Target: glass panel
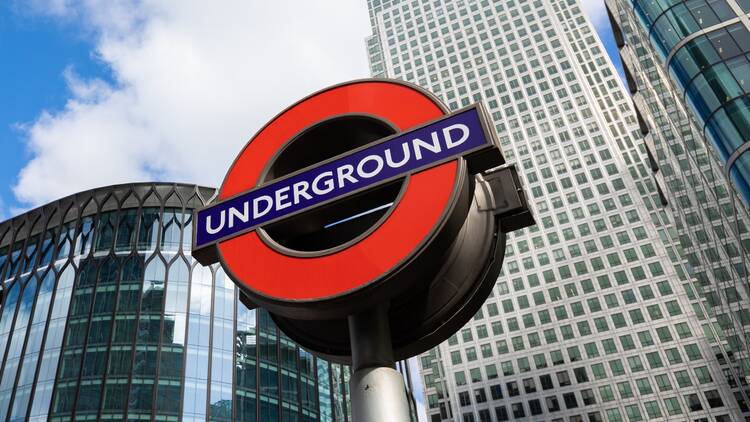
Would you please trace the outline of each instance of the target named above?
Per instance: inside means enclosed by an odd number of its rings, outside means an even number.
[[[175,209],[164,209],[163,226],[161,236],[161,247],[162,251],[174,251],[179,249],[180,243],[180,238],[183,216],[183,214]]]
[[[0,382],[0,420],[6,419],[20,361],[23,353],[24,343],[27,337],[27,331],[37,291],[38,282],[35,276],[30,276],[23,280],[26,284],[24,288],[14,327],[11,336],[10,346],[7,352],[2,378]]]
[[[318,386],[318,393],[320,401],[319,407],[320,409],[320,418],[321,422],[333,422],[333,412],[330,380],[330,364],[324,360],[316,359],[317,364]]]
[[[139,251],[150,251],[155,249],[159,231],[159,208],[144,208],[142,211],[141,220],[139,230],[137,247]]]
[[[55,294],[49,325],[45,341],[43,355],[35,390],[29,420],[40,421],[48,420],[47,415],[50,405],[53,386],[60,357],[60,350],[64,335],[75,274],[73,266],[68,266],[60,276]]]
[[[29,333],[28,340],[21,367],[20,375],[17,382],[16,393],[11,410],[10,421],[20,421],[25,419],[31,391],[36,373],[38,359],[43,340],[44,332],[48,320],[49,310],[55,283],[55,272],[49,271],[46,275],[39,291],[36,301],[32,323]]]
[[[256,325],[256,309],[250,310],[237,299],[237,329],[235,337],[236,348],[235,353],[235,379],[236,389],[235,402],[237,420],[255,420],[257,402],[254,397],[257,385],[257,348]]]
[[[185,384],[183,402],[183,420],[206,420],[207,411],[206,404],[208,396],[209,338],[211,327],[211,319],[212,273],[210,268],[198,265],[193,268],[191,283],[189,313],[188,317],[187,354],[185,368]]]
[[[181,384],[185,340],[188,293],[189,267],[184,260],[179,259],[169,267],[166,295],[164,319],[162,327],[161,347],[159,358],[159,381],[157,387],[156,413],[158,419],[162,415],[177,417],[181,409],[180,402]]]
[[[121,211],[117,231],[117,236],[115,244],[115,250],[119,252],[122,251],[130,251],[135,243],[135,229],[137,213],[135,209]]]
[[[115,229],[116,213],[113,211],[109,211],[101,214],[97,223],[96,234],[96,251],[108,251],[111,249],[114,242]]]
[[[217,421],[231,421],[232,413],[233,352],[234,336],[234,315],[235,289],[234,285],[221,269],[217,270],[214,294],[214,314],[212,338],[210,408],[210,419]]]

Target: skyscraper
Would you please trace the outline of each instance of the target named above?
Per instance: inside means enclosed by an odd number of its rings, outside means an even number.
[[[750,217],[748,213],[747,163],[750,133],[750,62],[747,55],[750,51],[750,2],[733,0],[674,2],[616,0],[606,2],[628,82],[645,136],[645,142],[655,176],[660,181],[669,204],[668,210],[674,217],[689,274],[698,281],[696,290],[702,290],[708,309],[712,311],[702,324],[715,323],[719,337],[710,339],[715,347],[721,346],[728,354],[729,360],[720,360],[723,372],[744,412],[748,412],[746,378],[750,373],[750,361],[748,357],[750,316],[748,273],[750,262]]]
[[[729,359],[720,343],[712,347],[709,340],[722,335],[713,324],[700,322],[709,315],[677,245],[678,234],[664,205],[668,202],[648,168],[648,156],[636,113],[578,0],[440,0],[434,1],[368,0],[373,35],[366,40],[373,75],[405,79],[438,94],[453,109],[481,100],[490,110],[506,159],[519,165],[538,225],[511,235],[502,274],[492,295],[474,319],[448,341],[419,357],[431,420],[486,421],[518,420],[581,421],[698,420],[735,421],[741,412],[719,363]]]
[[[141,420],[184,421],[351,421],[347,398],[349,368],[318,359],[301,349],[277,328],[266,311],[246,308],[238,290],[218,266],[203,267],[190,256],[192,211],[214,197],[215,189],[180,184],[146,183],[109,187],[78,193],[0,223],[0,421]]]

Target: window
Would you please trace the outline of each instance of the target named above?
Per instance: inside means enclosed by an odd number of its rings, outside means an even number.
[[[633,405],[625,406],[625,411],[628,417],[628,421],[631,422],[635,422],[642,421],[643,419],[639,406],[636,404],[637,405]]]
[[[651,352],[646,354],[646,357],[648,362],[651,369],[655,369],[659,368],[663,366],[663,363],[660,357],[658,352]]]
[[[593,313],[598,312],[602,310],[602,305],[598,297],[593,297],[587,300],[586,301],[586,302],[589,306],[589,311]]]
[[[506,340],[497,340],[496,345],[497,353],[502,355],[508,353],[509,351],[508,345]]]
[[[612,371],[613,375],[617,376],[621,375],[626,373],[625,372],[624,367],[621,360],[619,359],[614,359],[616,360],[609,361],[610,370]]]
[[[641,286],[639,287],[639,291],[643,299],[644,300],[648,300],[654,298],[655,296],[650,286],[646,285],[645,286]]]
[[[519,370],[520,374],[521,373],[529,372],[531,369],[529,361],[529,359],[525,357],[517,359],[517,363]]]
[[[657,320],[663,318],[663,315],[660,308],[658,304],[654,304],[647,307],[647,311],[652,321],[653,320]]]
[[[469,342],[473,340],[472,332],[470,328],[466,328],[462,330],[462,337],[464,342]]]
[[[692,337],[692,334],[690,329],[687,323],[683,322],[680,323],[676,324],[675,325],[675,329],[677,333],[678,336],[682,339]]]
[[[498,377],[498,374],[497,369],[495,364],[490,364],[485,366],[485,370],[487,377],[488,380],[494,379]]]
[[[550,351],[550,355],[553,365],[559,365],[564,363],[564,359],[563,356],[562,351],[558,350]]]
[[[683,370],[675,371],[674,375],[678,385],[680,388],[684,388],[692,386],[692,382],[689,375],[687,371]]]
[[[501,368],[504,376],[507,376],[515,374],[514,373],[513,365],[511,361],[504,361],[506,362],[501,362]]]
[[[646,411],[647,416],[651,419],[655,419],[663,417],[657,401],[650,401],[644,403],[644,407]]]
[[[653,390],[650,383],[648,378],[642,378],[636,380],[636,385],[640,395],[642,396],[647,395],[653,393]]]
[[[722,407],[724,406],[721,398],[717,390],[712,390],[704,392],[705,396],[708,403],[711,408]]]
[[[664,281],[657,283],[657,288],[659,291],[660,295],[665,296],[672,294],[673,292],[670,285],[668,281]]]
[[[554,387],[551,376],[547,374],[546,374],[539,377],[541,385],[543,390],[548,390],[554,388]]]
[[[620,342],[622,347],[624,351],[628,351],[634,349],[635,349],[635,344],[632,338],[632,336],[628,335],[624,335],[619,337]]]
[[[516,403],[511,405],[514,418],[524,418],[525,416],[524,408],[522,403]]]
[[[571,385],[570,377],[569,376],[567,372],[568,371],[561,371],[556,373],[557,378],[559,386],[566,386]]]
[[[633,397],[633,393],[632,388],[629,382],[626,381],[624,382],[617,383],[617,388],[621,398],[625,399]]]
[[[606,410],[607,418],[608,422],[621,422],[622,418],[621,414],[617,408],[612,408],[614,409],[608,409]]]
[[[607,376],[606,371],[603,364],[599,363],[598,363],[591,366],[592,372],[597,380],[606,378]]]
[[[593,390],[589,389],[583,389],[585,390],[581,390],[581,397],[584,404],[585,405],[591,405],[596,404],[596,399]]]
[[[699,383],[702,384],[713,382],[713,380],[707,367],[705,366],[701,366],[703,367],[694,368],[694,372],[697,378]]]
[[[560,408],[558,400],[556,396],[549,396],[551,397],[546,397],[545,400],[547,408],[549,413],[555,412],[560,410]]]
[[[481,409],[483,410],[479,410],[478,415],[479,413],[479,418],[480,422],[492,422],[492,419],[490,413],[488,409]]]
[[[687,404],[688,409],[693,412],[703,410],[703,407],[699,398],[697,394],[689,394],[684,396]]]
[[[485,388],[479,388],[474,390],[474,396],[476,403],[483,403],[487,401],[486,393],[484,389]]]
[[[544,354],[537,354],[533,356],[533,358],[536,369],[542,369],[547,367],[547,364],[546,359]]]
[[[461,406],[470,406],[471,404],[469,393],[465,391],[461,392],[459,392],[459,399]]]
[[[536,392],[536,386],[533,378],[527,378],[523,380],[524,391],[527,395],[528,394]]]
[[[574,369],[574,373],[577,383],[581,383],[588,382],[589,380],[587,372],[585,367],[579,367],[581,368],[576,368]]]
[[[571,409],[579,407],[578,406],[578,405],[575,394],[575,393],[570,392],[572,393],[567,393],[563,394],[563,400],[567,409]]]
[[[482,380],[481,372],[479,368],[473,368],[471,369],[470,370],[470,376],[473,383],[479,382],[483,381]]]
[[[682,359],[678,349],[676,348],[665,349],[665,353],[667,357],[668,362],[671,364],[677,364],[682,363]]]
[[[533,399],[535,400],[531,400],[528,402],[531,415],[538,415],[543,413],[540,401],[537,399]]]
[[[660,342],[664,343],[669,342],[673,340],[673,338],[669,329],[670,328],[666,326],[664,327],[660,327],[656,329],[657,335],[660,341]]]
[[[668,398],[663,400],[666,408],[669,415],[677,415],[682,413],[682,411],[679,402],[676,398]]]
[[[667,375],[665,374],[661,374],[663,375],[656,375],[654,378],[657,384],[659,391],[663,392],[666,391],[672,390],[672,387],[669,379]]]
[[[594,358],[599,356],[599,351],[597,346],[596,343],[592,342],[584,345],[585,350],[588,358]]]
[[[579,348],[576,346],[572,346],[567,349],[568,354],[570,362],[573,362],[580,361],[582,358]]]
[[[505,406],[500,406],[495,408],[496,419],[500,422],[507,421],[509,420],[509,416],[507,410]]]
[[[491,344],[487,343],[480,346],[481,353],[483,358],[489,358],[493,356]]]
[[[545,340],[547,344],[552,344],[557,342],[557,337],[554,329],[548,329],[544,331]]]
[[[639,324],[645,322],[645,319],[641,309],[637,308],[629,311],[628,311],[632,322],[634,323],[632,324]]]
[[[614,393],[610,385],[603,385],[605,386],[600,386],[598,389],[603,402],[606,402],[614,400]]]
[[[488,334],[486,326],[483,324],[476,327],[477,336],[479,339],[483,339],[488,337]]]
[[[689,360],[692,361],[702,359],[702,355],[700,351],[700,350],[696,344],[689,344],[684,346],[684,348]]]
[[[665,305],[670,316],[673,316],[678,315],[682,313],[681,309],[677,301],[675,299],[674,301],[670,301],[665,303]]]
[[[610,354],[615,353],[617,352],[617,348],[615,343],[613,339],[606,339],[602,340],[602,345],[606,354]]]
[[[517,382],[513,381],[514,382],[510,382],[506,383],[506,389],[508,393],[509,397],[519,396],[519,390]]]
[[[466,377],[464,371],[454,372],[454,376],[457,386],[461,386],[466,384]]]
[[[642,347],[646,347],[649,346],[654,345],[654,342],[650,332],[648,331],[644,331],[642,332],[638,332],[637,334]]]

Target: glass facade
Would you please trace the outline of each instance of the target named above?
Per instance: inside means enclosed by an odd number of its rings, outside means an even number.
[[[745,153],[750,145],[750,43],[750,3],[746,0],[630,0],[630,4],[645,36],[650,40],[651,48],[668,71],[675,86],[705,137],[709,141],[746,204],[750,203],[750,180]]]
[[[653,176],[657,164],[643,132],[648,130],[634,110],[633,104],[578,0],[444,0],[425,2],[406,0],[367,0],[373,33],[366,41],[372,74],[410,80],[438,95],[454,110],[480,100],[489,108],[506,160],[519,165],[538,225],[510,234],[504,264],[494,292],[474,319],[443,344],[420,356],[420,368],[425,386],[429,419],[436,421],[490,422],[511,420],[612,422],[651,420],[696,421],[740,421],[747,402],[741,386],[746,380],[736,373],[738,350],[728,347],[737,343],[721,329],[730,315],[712,308],[707,281],[679,242],[683,232],[692,229],[671,215],[661,179]],[[713,204],[716,227],[724,210]],[[739,264],[739,256],[723,265]],[[735,298],[745,296],[738,287]]]
[[[748,135],[737,136],[742,119],[728,123],[726,115],[739,116],[750,110],[746,105],[743,112],[734,107],[745,101],[744,90],[750,71],[739,62],[745,61],[748,31],[750,4],[745,1],[726,0],[709,2],[700,8],[696,1],[662,3],[650,2],[634,7],[634,2],[627,0],[608,0],[607,4],[634,102],[642,124],[654,178],[664,187],[668,205],[664,208],[674,217],[681,250],[686,259],[686,270],[697,282],[694,287],[707,312],[703,319],[704,331],[715,350],[723,349],[726,357],[716,354],[723,372],[743,413],[749,415],[747,378],[750,373],[748,350],[750,346],[750,307],[748,283],[748,266],[750,262],[750,222],[742,178],[733,169],[727,178],[727,161],[733,168],[746,168],[748,160],[743,153]],[[692,24],[680,30],[677,44],[664,44],[653,36],[655,29],[644,16],[653,16],[657,9],[682,16],[679,20],[672,20],[672,25],[694,19],[699,28]],[[722,90],[735,84],[743,89],[735,94]],[[709,15],[709,25],[702,21],[705,12]],[[671,32],[662,23],[659,32]]]
[[[247,308],[240,300],[238,289],[218,266],[203,267],[190,256],[192,211],[214,197],[214,189],[172,184],[135,184],[92,190],[59,200],[0,224],[0,421],[143,420],[172,421],[351,421],[348,397],[349,367],[328,363],[299,348],[275,326],[266,311]]]

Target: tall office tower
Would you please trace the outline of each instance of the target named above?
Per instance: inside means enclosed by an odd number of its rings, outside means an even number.
[[[348,368],[313,357],[280,332],[265,310],[250,310],[241,302],[239,291],[218,266],[203,267],[190,256],[192,211],[214,196],[214,189],[186,185],[157,183],[116,186],[82,192],[0,223],[0,421],[143,420],[170,421],[300,421],[351,422],[348,400]]]
[[[373,35],[366,40],[373,74],[411,81],[439,95],[453,110],[482,100],[493,118],[506,159],[519,165],[539,225],[511,235],[503,270],[493,294],[475,318],[449,340],[419,357],[431,420],[482,421],[526,420],[608,422],[651,420],[737,421],[741,412],[718,362],[726,358],[720,344],[714,349],[708,340],[717,336],[713,325],[700,323],[708,314],[685,268],[686,263],[676,246],[676,233],[647,163],[647,153],[630,100],[578,0],[438,0],[434,1],[368,0]]]
[[[750,306],[748,284],[748,270],[750,263],[750,219],[747,209],[750,154],[745,152],[750,148],[750,51],[750,0],[687,1],[655,2],[651,1],[615,0],[607,4],[630,88],[643,129],[655,176],[664,187],[669,204],[667,208],[673,215],[691,275],[695,277],[713,315],[703,323],[716,320],[720,337],[710,339],[716,345],[722,345],[730,359],[721,361],[722,369],[740,403],[743,411],[748,413],[746,376],[750,375],[749,347],[750,343]]]

